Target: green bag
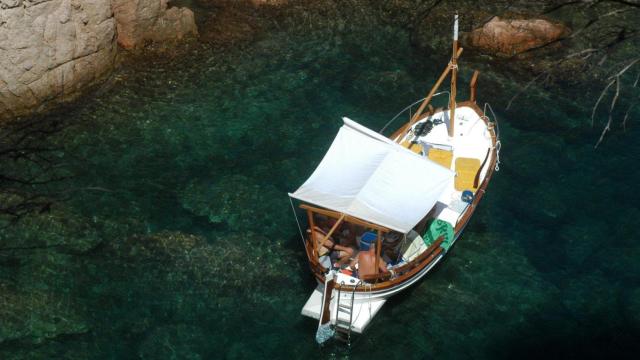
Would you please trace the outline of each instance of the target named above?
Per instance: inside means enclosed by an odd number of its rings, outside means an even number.
[[[441,244],[441,246],[445,251],[449,249],[454,239],[454,230],[451,224],[443,220],[435,219],[430,225],[424,235],[423,239],[426,245],[429,246],[435,242],[440,236],[444,237],[443,241]]]

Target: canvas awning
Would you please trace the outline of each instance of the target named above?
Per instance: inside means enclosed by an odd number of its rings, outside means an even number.
[[[455,173],[435,163],[404,148],[383,136],[368,129],[344,117],[344,123],[323,159],[313,173],[297,191],[289,195],[293,198],[322,207],[356,217],[404,233],[409,232],[432,208],[445,189],[453,183]]]

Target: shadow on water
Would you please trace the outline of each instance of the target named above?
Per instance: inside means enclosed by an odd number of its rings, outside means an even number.
[[[517,358],[526,359],[538,359],[542,358],[559,359],[571,359],[575,358],[588,359],[618,358],[623,359],[635,359],[640,348],[638,341],[640,334],[639,328],[626,325],[607,326],[608,319],[599,317],[582,319],[572,325],[562,324],[544,319],[539,316],[529,316],[524,327],[512,329],[512,335],[504,338],[493,340],[489,347],[488,357],[496,359],[500,358],[509,359]]]

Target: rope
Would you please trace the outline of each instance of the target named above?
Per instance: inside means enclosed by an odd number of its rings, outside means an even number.
[[[302,229],[296,214],[294,205],[293,204],[292,199],[289,197],[290,202],[293,214],[297,224],[303,245],[304,247],[305,245],[305,241]]]
[[[403,239],[400,245],[400,247],[398,252],[398,256],[395,263],[396,266],[400,260],[400,259],[402,256],[403,255],[401,251],[402,251],[407,240],[407,238],[406,234],[403,234]]]
[[[500,169],[500,155],[501,143],[499,139],[496,143],[496,160],[495,171],[499,171]]]

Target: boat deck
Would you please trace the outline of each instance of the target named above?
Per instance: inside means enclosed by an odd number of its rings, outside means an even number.
[[[440,111],[431,116],[429,120],[442,121],[442,123],[435,125],[431,131],[424,136],[413,138],[412,131],[407,134],[403,140],[411,140],[419,144],[420,153],[424,156],[428,156],[430,148],[452,153],[449,169],[457,173],[456,177],[461,176],[455,167],[459,159],[475,159],[484,165],[480,171],[478,184],[482,183],[488,171],[493,155],[491,151],[492,145],[491,133],[488,129],[485,122],[473,108],[466,106],[456,108],[455,116],[455,133],[453,137],[449,137],[447,127],[449,120],[449,111]],[[461,200],[462,190],[456,188],[456,183],[452,182],[440,197],[434,208],[434,217],[448,222],[455,228],[462,215],[469,205]],[[413,130],[428,119],[424,119],[414,124]],[[475,189],[467,189],[475,192]]]

